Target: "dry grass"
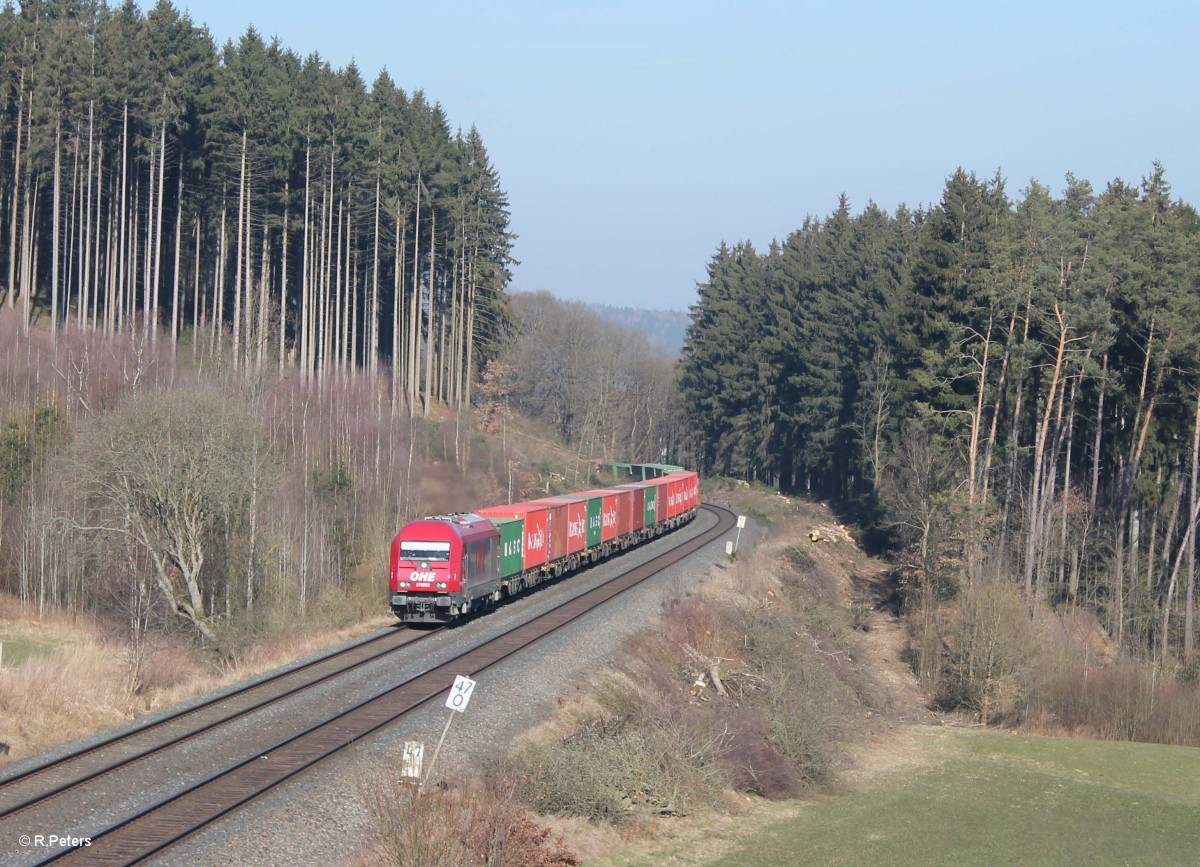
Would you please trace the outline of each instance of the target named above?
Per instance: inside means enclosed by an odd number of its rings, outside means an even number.
[[[0,640],[8,645],[0,675],[0,741],[10,745],[7,761],[19,759],[261,673],[338,644],[392,621],[381,615],[348,628],[295,630],[240,645],[236,652],[217,662],[185,642],[157,639],[148,647],[139,671],[139,684],[132,684],[129,653],[125,643],[105,637],[104,628],[86,618],[70,618],[50,612],[43,620],[23,616],[20,604],[10,596],[0,594]],[[31,648],[30,653],[18,659],[14,647]]]
[[[10,745],[10,760],[33,754],[58,744],[125,721],[137,714],[137,700],[125,687],[126,677],[119,650],[113,645],[90,638],[60,645],[13,668],[6,667],[0,675],[0,738]]]
[[[357,860],[364,865],[395,865],[399,867],[483,867],[508,864],[526,867],[571,867],[580,863],[575,854],[566,848],[557,834],[537,822],[529,811],[515,800],[512,779],[494,767],[478,777],[422,786],[395,776],[401,761],[386,763],[387,769],[364,772],[357,783],[373,827],[366,851]]]
[[[848,618],[856,551],[815,550],[807,537],[809,522],[777,522],[776,539],[725,567],[724,572],[694,593],[672,601],[658,624],[631,639],[619,669],[599,676],[587,687],[562,703],[555,720],[521,743],[513,760],[519,771],[523,797],[541,812],[579,817],[620,828],[643,828],[657,817],[705,814],[737,800],[739,791],[779,799],[832,784],[843,743],[852,738],[863,709],[883,707],[888,702],[870,675],[857,662],[856,631]],[[829,521],[821,507],[808,506],[808,518]]]

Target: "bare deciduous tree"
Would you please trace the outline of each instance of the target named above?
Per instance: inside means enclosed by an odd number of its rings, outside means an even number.
[[[170,608],[213,644],[219,643],[203,598],[202,571],[216,523],[241,508],[254,482],[258,460],[254,442],[261,433],[247,411],[226,400],[218,391],[201,388],[187,393],[161,393],[141,395],[99,423],[97,435],[81,448],[80,458],[96,530],[129,536],[148,554],[153,564],[156,585]]]

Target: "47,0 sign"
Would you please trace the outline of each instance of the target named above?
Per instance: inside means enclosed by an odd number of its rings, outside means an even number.
[[[461,713],[465,711],[477,682],[463,675],[457,675],[445,704],[447,708]]]

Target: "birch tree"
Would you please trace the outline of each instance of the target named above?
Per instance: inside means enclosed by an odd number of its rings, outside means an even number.
[[[213,591],[212,582],[229,581],[231,576],[209,576],[204,569],[219,520],[242,507],[254,485],[259,484],[263,447],[256,442],[262,437],[254,420],[244,411],[232,408],[217,391],[199,388],[187,392],[175,391],[140,395],[100,422],[96,434],[80,444],[79,462],[93,518],[89,530],[131,538],[152,561],[157,589],[171,610],[207,641],[219,646],[219,639],[205,598]]]

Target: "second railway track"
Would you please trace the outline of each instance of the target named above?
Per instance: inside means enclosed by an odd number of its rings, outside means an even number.
[[[0,780],[0,821],[60,794],[271,705],[392,654],[431,634],[395,629],[213,697],[22,771]]]
[[[717,519],[711,528],[565,604],[318,723],[226,766],[222,770],[167,796],[153,806],[90,834],[91,846],[37,856],[83,863],[137,863],[192,833],[333,754],[387,725],[444,692],[457,674],[476,674],[572,621],[726,533],[733,524],[733,515],[722,508],[704,507]]]

